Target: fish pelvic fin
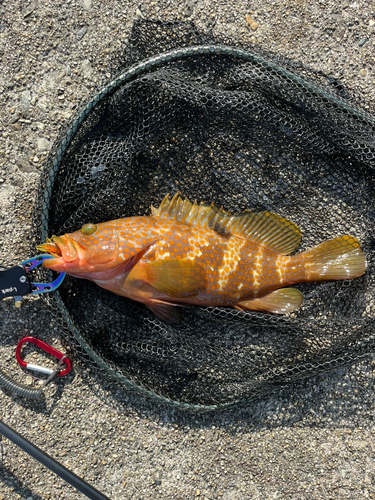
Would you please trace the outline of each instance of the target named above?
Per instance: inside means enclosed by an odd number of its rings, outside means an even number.
[[[296,310],[301,304],[303,300],[303,296],[297,289],[291,288],[283,288],[270,293],[263,297],[262,298],[242,301],[237,304],[238,308],[256,311],[263,311],[278,314],[285,314]]]
[[[169,324],[180,324],[182,320],[182,316],[181,312],[177,307],[177,305],[157,300],[153,300],[147,303],[147,307],[160,319],[164,321]]]
[[[158,208],[151,207],[152,215],[158,218],[170,218],[183,223],[200,226],[214,231],[221,237],[228,238],[232,235],[243,237],[283,255],[287,255],[291,253],[299,246],[301,238],[301,231],[294,223],[274,213],[266,211],[259,212],[253,211],[247,211],[237,216],[211,205],[192,203],[187,199],[183,199],[178,192],[171,200],[168,194]]]
[[[306,281],[343,280],[357,278],[364,274],[366,270],[366,258],[359,242],[356,238],[345,235],[322,243],[300,254],[300,257],[304,259],[305,263],[305,267]]]

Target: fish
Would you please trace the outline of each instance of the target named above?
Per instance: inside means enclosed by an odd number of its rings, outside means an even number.
[[[235,215],[204,203],[192,203],[177,192],[172,199],[168,193],[158,208],[151,207],[151,215],[123,218],[101,223],[87,223],[80,230],[48,239],[36,248],[49,254],[54,258],[43,260],[44,267],[76,277],[90,280],[106,290],[144,304],[159,318],[170,324],[181,323],[181,306],[199,306],[228,307],[243,311],[259,311],[275,314],[288,314],[299,308],[303,300],[301,292],[290,285],[306,282],[353,279],[364,275],[366,268],[366,258],[359,242],[355,237],[344,235],[321,243],[305,251],[292,255],[301,243],[301,231],[293,222],[269,211],[248,211]]]

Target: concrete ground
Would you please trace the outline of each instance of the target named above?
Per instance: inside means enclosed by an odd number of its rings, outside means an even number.
[[[374,357],[367,357],[357,364],[286,387],[261,400],[236,409],[218,413],[196,415],[157,405],[91,374],[78,363],[71,374],[47,387],[45,402],[37,403],[0,391],[0,418],[30,440],[112,499],[294,499],[362,499],[375,497]],[[29,233],[32,207],[43,162],[62,124],[85,99],[97,82],[105,78],[112,55],[125,41],[136,17],[187,20],[255,44],[339,79],[371,108],[375,93],[375,12],[373,3],[362,1],[294,1],[194,0],[188,1],[112,0],[41,0],[37,1],[1,0],[0,9],[0,266],[11,266],[29,257],[26,238]],[[80,499],[84,497],[8,441],[4,439],[0,458],[0,500]],[[15,363],[14,350],[19,338],[31,333],[61,347],[58,329],[50,321],[43,301],[33,299],[18,311],[10,300],[0,303],[0,367],[23,383],[36,384]]]

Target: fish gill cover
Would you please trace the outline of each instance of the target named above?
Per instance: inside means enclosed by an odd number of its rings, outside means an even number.
[[[359,240],[367,257],[366,275],[349,281],[296,284],[305,299],[300,309],[285,316],[212,307],[185,309],[181,325],[167,325],[140,304],[106,291],[91,282],[67,277],[59,290],[46,299],[56,323],[85,358],[121,384],[183,408],[214,409],[238,404],[269,392],[278,385],[353,361],[374,350],[374,218],[375,119],[338,83],[294,63],[211,32],[198,31],[191,23],[167,23],[141,20],[135,24],[126,48],[116,58],[116,73],[77,113],[61,132],[44,168],[34,215],[34,246],[50,236],[75,231],[85,224],[150,213],[150,205],[157,206],[167,193],[181,192],[190,199],[214,204],[236,214],[248,209],[268,210],[294,222],[303,232],[299,252],[338,235],[350,234]]]

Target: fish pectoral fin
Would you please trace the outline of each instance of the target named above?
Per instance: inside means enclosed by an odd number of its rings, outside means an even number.
[[[180,324],[182,319],[182,315],[180,311],[177,307],[177,304],[173,304],[156,299],[152,299],[147,303],[147,307],[160,319],[164,321],[169,324]]]
[[[291,288],[284,288],[275,291],[259,299],[241,301],[236,305],[241,308],[249,310],[270,312],[276,314],[285,314],[296,310],[301,304],[303,300],[303,296],[297,289]]]
[[[184,298],[193,296],[206,289],[207,283],[206,273],[204,267],[188,259],[181,260],[170,260],[152,261],[141,265],[143,275],[145,280],[158,291],[166,294],[172,297],[179,298]]]

